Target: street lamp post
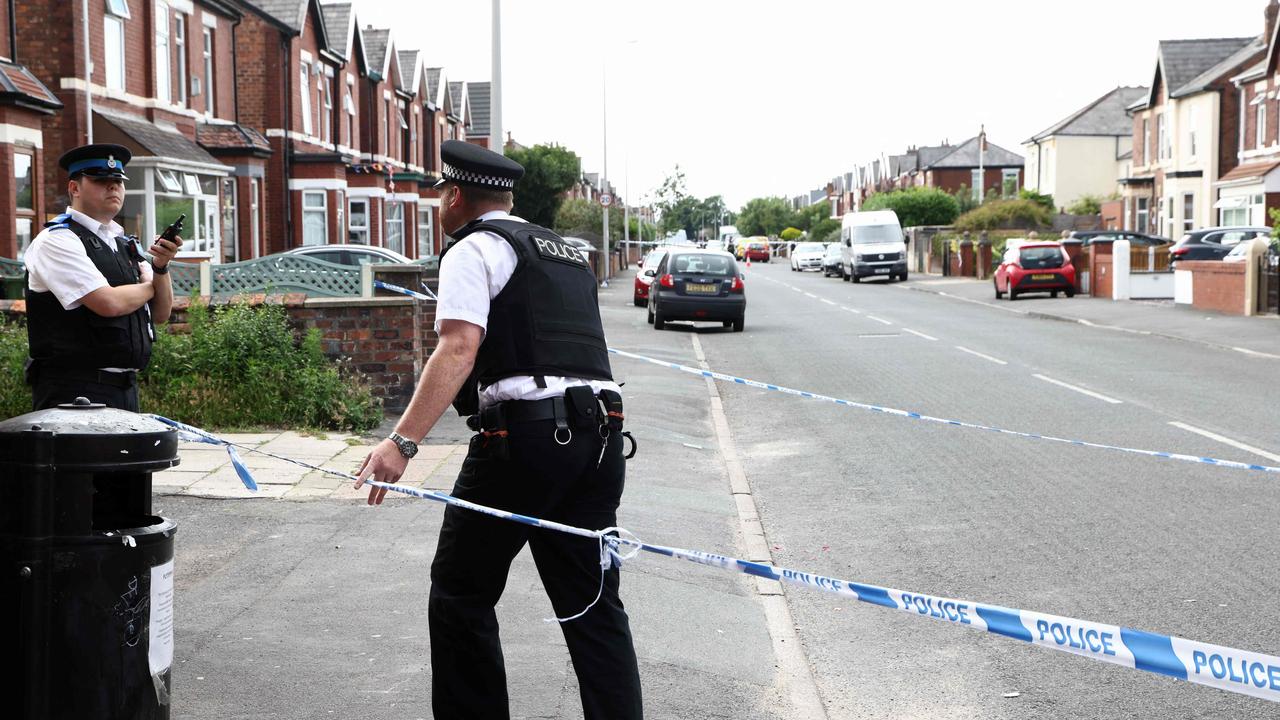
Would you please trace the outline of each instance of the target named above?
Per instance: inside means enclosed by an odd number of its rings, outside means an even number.
[[[601,193],[608,193],[607,156],[608,149],[607,138],[607,68],[602,66],[602,123],[603,157],[601,183]],[[602,203],[602,237],[603,271],[602,287],[608,287],[610,274],[609,233],[609,203]]]

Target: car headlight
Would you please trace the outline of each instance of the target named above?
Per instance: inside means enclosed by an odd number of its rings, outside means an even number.
[[[862,255],[856,253],[854,254],[853,255],[853,261],[856,263],[861,263],[862,261]]]

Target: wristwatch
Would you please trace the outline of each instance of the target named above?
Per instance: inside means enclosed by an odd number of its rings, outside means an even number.
[[[154,274],[161,275],[168,274],[170,270],[169,266],[167,264],[164,266],[156,266],[153,260],[150,264],[151,264]]]
[[[413,458],[418,452],[418,444],[395,432],[392,432],[388,437],[397,447],[400,453],[404,458],[409,459]]]

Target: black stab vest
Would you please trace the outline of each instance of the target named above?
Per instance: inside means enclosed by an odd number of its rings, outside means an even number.
[[[496,219],[465,225],[454,237],[459,241],[473,232],[488,231],[510,243],[518,260],[510,280],[490,303],[486,335],[479,349],[472,374],[455,399],[454,406],[461,416],[478,413],[478,386],[487,387],[504,378],[516,376],[554,376],[612,381],[611,369],[599,309],[596,276],[580,252],[551,231],[533,224],[514,220]]]
[[[150,359],[154,330],[148,307],[144,305],[130,314],[118,317],[102,317],[83,305],[66,311],[52,292],[35,292],[30,289],[29,278],[25,294],[27,307],[30,354],[38,368],[94,369],[107,367],[145,369]],[[104,240],[66,215],[60,215],[44,227],[70,229],[83,243],[86,254],[112,287],[141,282],[141,275],[137,263],[143,259],[134,242],[125,238],[115,238],[116,251],[106,247]]]

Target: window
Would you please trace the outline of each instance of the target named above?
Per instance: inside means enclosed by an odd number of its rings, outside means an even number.
[[[16,196],[16,208],[19,210],[34,211],[33,171],[33,160],[32,155],[17,152],[13,154],[14,163],[14,173]]]
[[[418,246],[417,257],[424,258],[433,255],[433,224],[431,208],[424,206],[418,209],[417,244]]]
[[[399,146],[397,149],[397,159],[408,162],[409,150],[412,147],[410,139],[410,126],[407,120],[408,110],[404,101],[397,101],[397,117],[399,124],[399,135],[398,133]]]
[[[381,139],[380,148],[385,155],[390,156],[390,149],[389,144],[391,139],[390,128],[393,112],[392,104],[390,99],[384,99],[384,122],[380,125],[381,129]]]
[[[1255,126],[1254,148],[1259,149],[1264,148],[1266,133],[1266,107],[1265,103],[1260,103],[1256,106],[1255,115]]]
[[[1141,158],[1144,165],[1150,164],[1151,149],[1149,119],[1144,117],[1142,121],[1142,139]]]
[[[1194,227],[1194,216],[1195,210],[1194,193],[1183,193],[1183,232],[1190,232]]]
[[[984,183],[983,175],[982,171],[974,168],[971,172],[971,181],[970,185],[974,198],[978,197]]]
[[[251,235],[250,240],[252,257],[259,257],[261,253],[259,235],[259,195],[260,191],[259,186],[259,180],[255,178],[250,180],[250,225]]]
[[[205,91],[205,109],[206,115],[211,116],[216,112],[215,106],[216,88],[213,60],[214,46],[212,28],[207,27],[203,28],[203,55]]]
[[[1188,118],[1188,144],[1189,154],[1191,158],[1197,157],[1197,113],[1191,112]]]
[[[388,202],[385,207],[386,213],[386,232],[384,246],[398,253],[404,254],[404,203],[398,202]]]
[[[303,134],[308,136],[312,135],[312,115],[310,99],[310,85],[309,80],[310,74],[306,63],[305,62],[300,65],[299,84],[299,89],[301,101],[301,110]]]
[[[1016,169],[1006,169],[1002,170],[1002,196],[1007,198],[1017,195],[1018,189],[1018,170]]]
[[[321,86],[323,90],[321,120],[322,140],[326,142],[332,142],[331,129],[333,110],[332,91],[333,77],[325,75],[321,79]]]
[[[124,19],[128,14],[121,16],[110,12],[110,2],[109,11],[104,18],[105,81],[107,89],[123,90],[125,86]]]
[[[16,218],[16,230],[17,250],[16,259],[22,260],[25,254],[25,250],[29,247],[32,240],[32,220],[29,218]]]
[[[183,183],[183,187],[186,193],[190,195],[197,195],[201,194],[201,185],[200,181],[195,174],[187,173],[182,174]]]
[[[155,7],[156,49],[156,88],[157,98],[167,103],[171,101],[171,88],[170,65],[171,61],[170,34],[170,11],[168,3],[158,0]]]
[[[175,18],[173,40],[177,55],[176,92],[176,101],[180,104],[185,106],[187,102],[188,63],[186,51],[186,16],[179,12]]]
[[[157,169],[156,174],[161,186],[165,192],[176,193],[180,193],[182,189],[176,174],[170,170]]]
[[[343,104],[347,120],[347,145],[353,149],[356,147],[355,134],[355,120],[356,112],[351,90],[348,88],[345,92]]]
[[[106,0],[107,14],[126,19],[131,19],[131,15],[128,4],[128,0]]]
[[[1245,148],[1245,131],[1246,115],[1245,110],[1247,94],[1245,88],[1241,87],[1239,91],[1239,115],[1238,140],[1237,147],[1238,153],[1242,153]]]
[[[222,261],[227,263],[240,261],[238,234],[237,192],[236,179],[231,177],[221,179],[221,235]]]
[[[1167,147],[1168,143],[1168,137],[1166,123],[1166,114],[1161,112],[1156,118],[1158,153],[1157,155],[1158,159],[1163,160],[1169,156]]]
[[[1149,218],[1149,198],[1141,197],[1136,200],[1136,232],[1150,233]]]
[[[350,202],[348,216],[348,242],[354,244],[369,245],[368,211],[369,204],[367,199],[353,199]]]
[[[125,183],[125,202],[118,219],[126,233],[151,238],[181,215],[186,215],[183,237],[182,256],[199,255],[217,261],[219,240],[219,178],[209,175],[198,175],[158,168],[130,173],[131,179]]]
[[[303,246],[323,245],[327,244],[327,203],[326,192],[321,190],[303,192]]]

